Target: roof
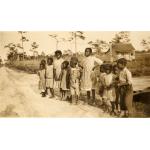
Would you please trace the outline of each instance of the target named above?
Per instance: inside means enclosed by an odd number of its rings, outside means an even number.
[[[133,52],[135,49],[131,43],[115,43],[117,44],[113,44],[112,47],[112,51],[126,53]]]

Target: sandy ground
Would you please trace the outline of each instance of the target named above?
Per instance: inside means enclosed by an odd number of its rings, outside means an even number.
[[[3,68],[0,68],[0,116],[3,117],[109,117],[109,115],[108,114],[104,114],[102,110],[101,109],[90,106],[80,104],[78,105],[71,105],[67,102],[56,100],[57,99],[42,98],[40,94],[39,93],[37,83],[38,85],[38,77],[37,75],[33,75],[22,72],[12,70],[5,67],[1,67]]]

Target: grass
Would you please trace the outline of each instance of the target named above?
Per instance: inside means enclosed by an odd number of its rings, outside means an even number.
[[[129,71],[130,69],[134,77],[135,76],[140,76],[144,75],[145,76],[149,76],[150,74],[150,54],[140,53],[136,53],[136,60],[131,62],[128,62],[128,65]],[[39,67],[39,66],[41,59],[37,59],[39,60],[32,60],[16,61],[7,63],[7,66],[13,68],[14,68],[25,71],[29,73],[36,73]],[[81,61],[83,57],[84,56],[80,55],[78,57],[79,61]],[[64,58],[65,60],[69,60],[70,58],[70,56],[65,56]],[[103,59],[105,59],[104,57]]]

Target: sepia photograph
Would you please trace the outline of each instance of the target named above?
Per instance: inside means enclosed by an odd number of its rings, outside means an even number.
[[[1,31],[0,34],[0,117],[45,117],[90,118],[145,118],[150,117],[150,31]]]

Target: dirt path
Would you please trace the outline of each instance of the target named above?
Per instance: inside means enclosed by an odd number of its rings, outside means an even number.
[[[11,117],[11,116],[20,117],[109,117],[109,115],[108,114],[104,114],[100,109],[90,106],[79,105],[75,106],[71,105],[67,102],[63,102],[58,100],[46,98],[41,97],[37,88],[38,78],[36,75],[33,75],[22,72],[15,71],[5,67],[1,67],[3,68],[0,68],[0,116]]]

